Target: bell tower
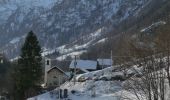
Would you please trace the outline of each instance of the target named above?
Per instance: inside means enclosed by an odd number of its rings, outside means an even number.
[[[49,58],[45,58],[45,71],[44,82],[46,85],[47,81],[47,73],[50,68],[51,68],[51,59]]]

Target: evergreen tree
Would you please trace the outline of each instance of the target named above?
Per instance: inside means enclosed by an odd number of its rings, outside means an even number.
[[[22,100],[28,97],[33,95],[32,92],[34,91],[35,87],[36,86],[37,86],[40,81],[42,72],[41,63],[42,58],[41,55],[41,48],[37,39],[36,35],[31,31],[30,31],[27,36],[24,45],[22,46],[20,58],[18,60],[18,65],[15,70],[15,81],[16,95],[16,99],[18,100]]]
[[[4,88],[6,91],[7,86],[6,81],[8,80],[7,77],[8,71],[10,70],[11,66],[10,61],[9,63],[8,59],[5,58],[5,56],[0,54],[0,94],[3,90],[4,92]]]

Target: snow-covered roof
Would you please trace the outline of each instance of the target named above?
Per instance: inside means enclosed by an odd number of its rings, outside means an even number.
[[[86,60],[76,60],[77,63],[76,68],[85,69],[96,69],[97,67],[97,62],[96,61]],[[75,66],[74,65],[75,61],[73,60],[70,65],[69,68],[74,68]]]
[[[104,65],[111,66],[113,61],[111,60],[113,59],[97,59],[99,65]]]

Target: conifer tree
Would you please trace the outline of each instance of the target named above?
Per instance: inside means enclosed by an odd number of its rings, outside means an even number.
[[[41,48],[39,44],[39,42],[35,34],[31,31],[30,31],[27,36],[25,42],[22,47],[21,52],[20,58],[18,60],[18,65],[15,70],[15,81],[16,95],[16,99],[18,100],[22,100],[27,98],[32,95],[31,93],[38,84],[40,82],[42,70],[41,65],[41,59],[42,61],[41,52]]]

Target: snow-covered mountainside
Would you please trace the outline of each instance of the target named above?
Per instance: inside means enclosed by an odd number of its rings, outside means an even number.
[[[92,34],[101,29],[107,30],[105,32],[101,32],[101,34],[111,31],[122,22],[127,19],[131,17],[137,17],[137,16],[143,8],[152,2],[157,0],[2,0],[0,3],[0,14],[1,12],[0,21],[0,52],[6,53],[9,58],[14,58],[19,54],[19,50],[27,33],[32,30],[36,33],[44,49],[48,49],[53,50],[59,46],[65,43],[73,43],[77,40],[81,39],[84,44],[92,38],[89,37],[94,35]]]
[[[5,23],[12,14],[18,9],[23,8],[25,9],[22,9],[22,13],[20,16],[19,15],[17,20],[20,22],[22,22],[24,15],[22,17],[22,14],[26,13],[30,12],[29,11],[29,9],[34,8],[47,8],[52,7],[52,5],[56,2],[58,1],[55,0],[1,0],[0,3],[0,11],[2,14],[2,16],[0,16],[1,23],[0,24],[1,24]]]

